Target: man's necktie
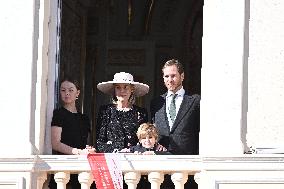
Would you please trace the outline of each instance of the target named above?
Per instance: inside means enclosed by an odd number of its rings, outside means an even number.
[[[171,96],[172,98],[169,109],[170,119],[171,117],[172,122],[174,122],[176,115],[176,109],[175,100],[177,96],[177,94],[172,94]]]

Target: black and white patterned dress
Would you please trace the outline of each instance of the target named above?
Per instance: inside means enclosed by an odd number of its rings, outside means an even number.
[[[134,105],[130,110],[126,111],[117,110],[116,105],[112,104],[107,105],[101,106],[98,114],[97,123],[97,136],[96,140],[97,145],[96,148],[98,152],[110,153],[116,150],[120,150],[124,148],[128,148],[134,146],[138,143],[138,139],[136,133],[140,124],[148,122],[148,114],[146,109]]]

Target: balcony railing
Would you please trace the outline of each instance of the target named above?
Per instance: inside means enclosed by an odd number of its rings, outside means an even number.
[[[199,189],[228,188],[240,188],[244,189],[261,188],[284,188],[284,155],[251,154],[235,157],[212,157],[190,156],[160,155],[132,155],[128,154],[122,156],[120,161],[125,181],[129,189],[135,189],[140,179],[141,175],[148,175],[148,179],[153,189],[159,189],[165,174],[170,174],[176,189],[182,189],[189,175],[194,175],[195,180],[199,186]],[[81,184],[81,189],[88,189],[93,181],[89,164],[86,156],[60,155],[41,155],[37,156],[13,157],[4,157],[0,158],[0,185],[10,185],[17,189],[24,188],[41,189],[49,174],[55,174],[55,178],[58,185],[58,189],[65,189],[70,173],[75,173],[79,175],[78,179]]]

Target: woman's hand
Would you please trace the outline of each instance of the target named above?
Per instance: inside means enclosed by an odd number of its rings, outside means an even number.
[[[153,151],[146,151],[141,154],[145,155],[155,155],[155,152]]]
[[[87,154],[92,153],[90,154],[95,153],[96,153],[96,149],[92,146],[86,145],[86,148],[83,150],[86,150]]]
[[[131,151],[130,150],[129,148],[125,148],[121,150],[118,152],[125,153],[123,152],[127,153]]]
[[[135,151],[134,154],[139,155],[155,155],[155,152],[153,151],[146,151],[142,153],[142,152]]]

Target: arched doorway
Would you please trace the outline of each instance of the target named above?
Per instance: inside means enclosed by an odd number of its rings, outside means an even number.
[[[108,102],[108,97],[97,91],[96,86],[98,82],[110,80],[115,72],[123,71],[132,73],[136,81],[141,81],[150,85],[150,93],[137,101],[140,105],[148,108],[150,100],[155,96],[165,92],[161,75],[161,67],[166,60],[173,58],[179,59],[184,64],[185,70],[185,77],[184,88],[190,93],[201,93],[201,60],[202,40],[203,0],[176,0],[178,1],[166,0],[161,1],[155,0],[132,0],[116,1],[112,0],[106,1],[102,0],[90,1],[72,0],[74,1],[61,0],[61,4],[60,37],[59,76],[62,77],[67,74],[72,75],[80,81],[82,86],[81,97],[79,105],[81,110],[90,116],[95,132],[95,121],[98,107],[103,104]]]

